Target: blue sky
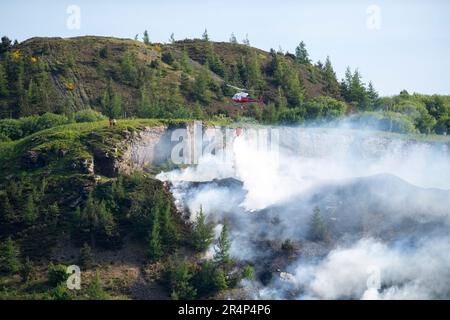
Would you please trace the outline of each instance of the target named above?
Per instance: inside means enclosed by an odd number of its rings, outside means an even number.
[[[293,52],[296,46],[301,40],[305,41],[313,61],[324,60],[329,54],[339,78],[343,76],[346,66],[359,69],[365,81],[371,80],[382,95],[398,94],[403,88],[411,92],[450,94],[450,2],[443,0],[428,1],[408,0],[300,1],[262,1],[203,1],[199,0],[149,1],[139,0],[117,1],[73,0],[69,1],[53,0],[30,1],[26,0],[0,1],[0,33],[21,41],[34,36],[55,36],[68,37],[84,35],[99,35],[132,38],[138,33],[142,36],[142,31],[148,28],[152,42],[166,42],[173,31],[176,39],[200,37],[206,27],[213,41],[227,41],[233,31],[240,41],[248,34],[251,45],[262,49],[279,48]],[[77,5],[81,10],[81,29],[69,30],[65,24],[69,16],[66,11],[69,5]],[[367,20],[373,21],[379,22],[379,29],[367,27]],[[367,13],[368,8],[374,5],[379,14]]]

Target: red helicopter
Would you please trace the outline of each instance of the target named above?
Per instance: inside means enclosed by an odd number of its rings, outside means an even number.
[[[251,98],[249,94],[246,89],[237,88],[237,87],[230,85],[228,85],[228,86],[237,90],[239,90],[239,92],[235,94],[232,98],[232,101],[239,104],[243,105],[249,103],[258,103],[262,104],[263,103],[263,99],[262,96],[257,99]]]

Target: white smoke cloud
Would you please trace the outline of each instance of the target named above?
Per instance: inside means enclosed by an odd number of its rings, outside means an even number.
[[[270,268],[271,254],[286,238],[304,243],[297,260],[288,262],[282,268],[289,273],[278,273],[267,286],[252,284],[254,298],[341,299],[423,299],[448,298],[450,294],[450,238],[449,234],[450,216],[450,162],[448,151],[427,143],[416,143],[410,140],[357,130],[294,128],[277,128],[280,132],[280,144],[277,154],[259,147],[255,135],[246,132],[232,142],[230,157],[204,156],[195,167],[161,173],[157,178],[172,181],[172,190],[178,203],[189,210],[192,220],[201,205],[209,219],[219,222],[226,221],[229,226],[232,256],[239,260],[253,262],[257,269]],[[320,244],[309,245],[305,238],[312,207],[320,206],[329,224],[334,226],[336,249]],[[219,184],[214,179],[236,178],[243,183],[240,187]],[[336,201],[330,204],[327,199],[334,197]],[[214,254],[210,249],[205,257]],[[274,242],[267,247],[265,241]],[[264,268],[262,261],[270,266]],[[192,184],[199,181],[208,183]]]
[[[362,239],[352,246],[333,250],[328,254],[326,258],[316,265],[301,262],[293,271],[293,279],[288,284],[305,292],[298,298],[317,299],[434,299],[447,296],[450,286],[450,258],[448,254],[450,247],[449,237],[444,238],[428,239],[418,244],[415,248],[400,246],[392,247],[373,239]],[[380,287],[369,285],[373,270],[378,270]],[[277,285],[280,292],[285,283],[279,281]]]

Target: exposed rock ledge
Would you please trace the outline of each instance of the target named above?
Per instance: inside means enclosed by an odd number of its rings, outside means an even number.
[[[172,136],[175,129],[185,129],[185,145],[189,146],[185,151],[190,153],[190,157],[195,154],[200,154],[205,142],[201,140],[196,140],[210,127],[204,126],[200,123],[194,122],[178,127],[162,125],[158,126],[144,126],[132,132],[127,131],[123,133],[123,141],[114,143],[106,141],[91,146],[94,155],[95,173],[114,178],[120,172],[128,174],[136,170],[140,170],[150,166],[158,166],[169,162],[175,145],[179,143],[178,135]],[[433,149],[443,154],[449,154],[450,142],[414,141],[408,136],[380,136],[375,134],[368,136],[364,131],[350,130],[300,128],[296,129],[285,128],[279,129],[279,140],[280,146],[306,156],[316,156],[323,153],[335,152],[337,148],[351,152],[363,153],[367,157],[379,157],[384,151],[408,153],[411,147],[420,146]],[[216,127],[224,136],[231,137],[224,131],[231,130],[232,140],[236,136],[234,128]],[[246,128],[239,133],[251,140],[256,137],[246,130],[253,128]],[[195,141],[202,141],[199,145]]]

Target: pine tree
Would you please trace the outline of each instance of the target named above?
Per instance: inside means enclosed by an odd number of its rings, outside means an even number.
[[[190,282],[193,276],[191,271],[191,267],[188,261],[184,260],[180,262],[176,256],[170,263],[169,270],[169,277],[170,285],[172,290],[171,297],[174,300],[178,300],[193,299],[196,297],[197,293],[196,289],[192,286]]]
[[[198,75],[195,80],[194,87],[194,93],[196,97],[197,100],[203,102],[203,103],[207,103],[210,101],[210,97],[208,88],[210,83],[209,70],[208,72],[209,68],[208,64],[205,64]]]
[[[20,95],[19,100],[19,106],[20,114],[22,117],[31,115],[33,113],[33,109],[32,107],[33,103],[36,103],[36,91],[37,91],[35,83],[33,79],[30,80],[30,81],[27,89],[22,92],[24,93]]]
[[[24,222],[29,225],[34,224],[36,221],[38,216],[38,212],[34,202],[33,196],[30,194],[28,197],[26,205],[24,211]]]
[[[243,43],[244,45],[249,47],[250,45],[250,41],[248,37],[248,34],[245,35],[247,36],[243,39]]]
[[[17,99],[17,103],[19,104],[20,110],[27,109],[26,111],[29,112],[27,108],[29,106],[23,106],[24,100],[25,89],[24,84],[25,75],[24,62],[22,58],[17,59],[13,59],[8,51],[5,56],[6,56],[6,69],[8,81],[10,85],[10,95],[14,95]],[[30,113],[26,113],[27,115]]]
[[[202,40],[206,42],[208,42],[210,40],[209,37],[207,29],[205,29],[204,33],[202,35]]]
[[[298,46],[297,45],[295,56],[296,54],[296,61],[301,64],[309,64],[310,62],[309,55],[307,51],[305,43],[302,40]]]
[[[201,210],[197,213],[197,217],[192,234],[193,245],[196,250],[200,252],[204,251],[209,247],[212,242],[214,237],[213,228],[211,224],[206,223],[206,218],[202,208],[199,209]]]
[[[1,62],[0,63],[0,98],[4,98],[8,96],[9,95],[8,82],[5,71]]]
[[[49,213],[52,220],[56,218],[56,219],[58,218],[60,214],[60,210],[57,202],[54,202],[53,204],[49,206]]]
[[[101,102],[103,113],[109,117],[115,118],[119,118],[123,115],[122,98],[120,94],[113,89],[112,85],[112,81],[110,78],[107,85],[102,97]]]
[[[247,79],[246,82],[246,86],[249,88],[258,90],[261,89],[263,83],[263,79],[260,64],[258,58],[256,54],[252,54],[248,61],[246,65],[246,75]]]
[[[118,178],[113,182],[112,186],[113,196],[117,199],[119,200],[125,197],[126,194],[125,193],[124,176],[121,174],[119,174]]]
[[[150,44],[150,40],[149,35],[147,30],[145,30],[144,33],[143,38],[143,42],[147,45],[149,45]]]
[[[332,66],[329,56],[327,56],[324,67],[323,68],[323,72],[325,83],[325,90],[328,96],[329,95],[330,95],[334,97],[338,97],[339,95],[339,84],[337,80],[336,74]]]
[[[109,299],[109,295],[103,289],[99,273],[97,272],[95,276],[91,281],[86,291],[89,300],[105,300]]]
[[[163,255],[163,251],[161,243],[160,225],[159,216],[159,209],[157,209],[153,211],[153,217],[152,228],[150,233],[149,242],[148,252],[148,256],[151,261],[155,261],[162,257]]]
[[[103,236],[103,240],[109,241],[113,239],[116,235],[117,230],[116,229],[117,226],[114,220],[114,218],[110,210],[107,209],[104,201],[103,200],[99,202],[94,201],[94,206],[98,222],[96,230],[99,236]]]
[[[277,123],[278,119],[278,115],[277,110],[274,104],[273,103],[269,103],[263,112],[263,118],[264,122],[269,124],[273,124]]]
[[[233,44],[237,44],[238,42],[236,37],[233,32],[230,37],[229,42]]]
[[[112,117],[111,102],[111,96],[113,92],[112,85],[112,80],[110,79],[109,78],[107,86],[102,96],[101,103],[101,104],[103,111],[104,114],[110,117]]]
[[[225,77],[225,68],[223,63],[219,56],[214,52],[214,48],[212,43],[211,43],[207,51],[207,59],[206,59],[209,69],[223,78]]]
[[[77,209],[76,216],[80,227],[79,228],[80,231],[85,233],[90,236],[91,246],[95,247],[95,231],[99,224],[99,221],[97,213],[97,207],[92,194],[89,194],[85,207],[81,210]]]
[[[204,119],[204,114],[203,110],[201,106],[198,102],[196,102],[193,107],[193,118],[197,120],[201,120]]]
[[[151,101],[148,91],[149,91],[146,85],[145,85],[141,88],[140,93],[140,98],[138,104],[138,116],[142,118],[153,118],[157,117],[157,111],[154,107],[154,105]]]
[[[314,210],[314,212],[310,222],[309,237],[310,241],[326,241],[328,238],[328,231],[325,222],[322,217],[320,211],[320,210],[317,206]]]
[[[375,89],[372,83],[373,82],[369,82],[367,92],[368,100],[369,98],[370,108],[372,109],[376,108],[377,105],[379,101],[379,95],[377,91]]]
[[[92,265],[93,257],[91,247],[86,243],[85,242],[83,246],[80,250],[79,261],[80,266],[83,268],[88,268]]]
[[[182,54],[181,55],[180,60],[179,62],[182,69],[185,73],[190,74],[192,73],[192,65],[191,65],[189,56],[187,50],[183,50]]]
[[[5,222],[9,223],[13,223],[17,222],[18,217],[13,207],[10,202],[8,194],[5,194],[5,195],[2,202],[2,216],[0,216]]]
[[[230,245],[231,247],[230,242],[228,238],[228,229],[226,224],[224,224],[217,244],[215,248],[215,251],[214,260],[219,266],[224,267],[228,265],[231,261],[230,254],[229,256]]]
[[[225,274],[222,268],[220,267],[215,269],[213,281],[215,291],[218,292],[219,292],[228,288],[228,286]]]
[[[341,89],[341,95],[347,102],[351,102],[350,92],[350,88],[352,80],[352,73],[350,67],[347,67],[345,73],[344,80],[343,78],[340,85]]]
[[[161,234],[165,248],[170,248],[174,246],[175,245],[178,238],[178,233],[176,225],[173,219],[170,202],[167,201],[167,202],[163,210],[162,219],[162,227]]]
[[[132,85],[136,85],[136,83],[138,79],[138,70],[136,66],[135,57],[132,52],[126,52],[123,57],[121,62],[121,66],[122,76],[124,80],[132,84]]]
[[[113,94],[112,105],[111,114],[113,118],[118,118],[122,117],[123,113],[122,100],[121,94],[116,92]]]
[[[357,103],[359,109],[366,109],[368,104],[369,104],[368,100],[368,96],[365,87],[364,83],[362,82],[362,78],[358,70],[355,70],[355,71],[352,77],[351,84],[349,89],[349,93],[351,101]]]
[[[27,257],[23,263],[20,269],[20,274],[22,281],[22,282],[26,283],[34,279],[36,272],[36,270],[32,261]]]
[[[9,236],[4,243],[0,247],[0,272],[8,274],[14,274],[19,271],[20,265],[18,258],[18,250],[15,245],[14,241]]]
[[[12,48],[11,43],[12,45],[12,41],[6,36],[4,36],[1,38],[0,49],[0,54],[2,54],[8,51]]]
[[[171,35],[169,39],[169,41],[172,45],[173,44],[176,42],[175,38],[174,33],[171,33]]]

